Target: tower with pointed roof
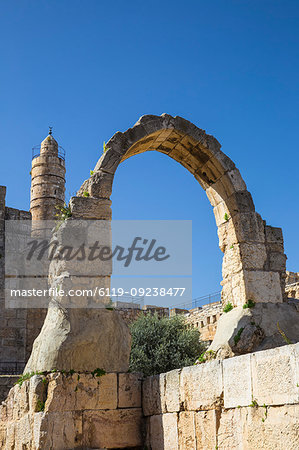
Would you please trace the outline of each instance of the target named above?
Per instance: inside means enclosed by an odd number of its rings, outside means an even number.
[[[40,148],[37,147],[33,148],[31,176],[31,189],[30,210],[33,221],[42,220],[54,220],[57,212],[57,207],[64,205],[65,197],[65,152],[58,144],[52,135],[52,127],[50,127],[48,136],[41,143]]]

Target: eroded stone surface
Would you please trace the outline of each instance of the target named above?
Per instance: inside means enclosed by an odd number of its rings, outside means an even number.
[[[284,331],[292,343],[299,342],[299,313],[294,305],[285,303],[280,304],[266,303],[257,303],[254,308],[249,308],[245,309],[240,306],[235,308],[229,312],[222,315],[218,321],[216,333],[213,341],[209,349],[217,353],[217,357],[224,358],[236,355],[282,346],[286,343],[279,331],[277,324],[279,324],[279,328]]]
[[[33,350],[24,372],[60,370],[91,371],[99,367],[109,372],[128,371],[131,339],[128,327],[120,316],[114,311],[110,311],[103,308],[89,310],[82,308],[65,310],[58,307],[50,307],[40,334],[34,343]]]

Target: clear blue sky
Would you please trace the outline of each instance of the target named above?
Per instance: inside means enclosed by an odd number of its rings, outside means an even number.
[[[0,23],[1,68],[0,75],[1,185],[7,185],[7,206],[29,209],[31,149],[47,135],[48,125],[54,125],[54,136],[67,151],[67,198],[76,191],[94,166],[102,150],[102,142],[107,140],[118,130],[123,131],[134,124],[141,115],[166,113],[183,116],[215,136],[221,142],[223,151],[236,163],[252,194],[257,210],[269,224],[283,228],[289,270],[299,271],[298,212],[299,176],[298,140],[299,92],[299,1],[285,0],[143,1],[61,0],[9,1],[2,0]],[[113,197],[113,218],[121,219],[193,219],[193,295],[197,296],[218,290],[221,279],[221,258],[212,209],[202,189],[186,170],[168,157],[157,153],[150,153],[129,159],[118,170],[115,178]]]

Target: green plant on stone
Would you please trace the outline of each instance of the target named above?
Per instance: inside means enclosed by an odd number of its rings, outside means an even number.
[[[227,313],[233,309],[233,306],[231,302],[227,302],[223,309],[224,314],[225,313]]]
[[[55,206],[55,208],[58,212],[55,214],[56,220],[56,224],[55,231],[58,231],[59,228],[63,221],[64,221],[73,216],[72,215],[71,209],[69,205],[64,204],[64,206]]]
[[[244,330],[244,329],[242,326],[238,331],[236,335],[234,337],[234,342],[236,346],[239,341],[240,341],[241,335]]]
[[[106,374],[106,371],[104,369],[98,368],[96,369],[95,370],[91,372],[91,374],[93,377],[97,376],[95,377],[100,377]]]
[[[106,146],[105,140],[103,143],[103,154],[105,154],[108,149]]]
[[[265,422],[266,418],[267,420],[268,411],[268,407],[265,403],[263,406],[264,409],[265,407],[265,411],[263,419],[262,417],[262,422]]]
[[[243,306],[243,309],[252,308],[254,308],[256,304],[253,300],[249,299]]]
[[[83,197],[89,197],[90,196],[89,192],[85,191],[83,193]]]
[[[229,216],[226,212],[224,215],[224,220],[227,222],[229,220]]]
[[[200,355],[195,363],[196,364],[200,364],[204,363],[208,361],[216,358],[216,352],[212,350],[207,350]]]
[[[286,335],[282,330],[279,325],[279,322],[277,322],[277,327],[280,334],[286,343],[289,345],[293,344],[293,343]]]
[[[15,384],[17,384],[21,387],[23,383],[23,382],[28,380],[35,375],[46,375],[46,372],[33,371],[33,372],[23,374],[16,382]]]
[[[259,406],[256,400],[252,398],[252,403],[248,406],[257,408]]]
[[[72,216],[72,214],[71,209],[69,205],[64,204],[64,206],[57,206],[54,208],[58,211],[55,215],[55,216],[59,221],[63,221],[66,220]]]
[[[37,401],[37,412],[39,412],[44,411],[45,407],[45,402],[44,402],[39,399]]]
[[[90,175],[91,177],[94,173],[94,170],[90,170]]]

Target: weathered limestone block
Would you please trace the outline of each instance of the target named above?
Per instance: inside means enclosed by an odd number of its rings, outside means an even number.
[[[164,396],[164,379],[161,385],[161,378],[163,378],[158,375],[154,375],[156,376],[151,376],[146,378],[143,383],[142,391],[143,395],[142,394],[143,402],[143,412],[145,416],[152,416],[161,414],[162,410],[162,396]]]
[[[225,252],[223,258],[222,271],[223,281],[227,278],[231,278],[233,273],[234,274],[239,274],[237,273],[241,271],[243,262],[241,259],[240,249],[238,244],[236,244],[229,247],[226,247]]]
[[[267,404],[265,405],[294,404],[299,403],[299,395],[298,380],[299,374],[297,371],[294,346],[286,345],[280,348],[277,348],[266,351],[255,353],[251,355],[253,391],[252,395],[259,405]],[[295,346],[299,349],[299,343]]]
[[[299,448],[299,424],[298,420],[299,414],[299,405],[286,405],[284,406],[267,408],[267,414],[265,408],[247,408],[247,414],[243,414],[243,422],[244,436],[246,436],[246,441],[249,450],[257,450],[255,449],[268,450],[295,449]]]
[[[184,411],[179,414],[178,427],[178,440],[180,449],[196,449],[196,445],[195,422],[195,411]]]
[[[181,370],[177,369],[166,373],[164,377],[164,395],[162,398],[162,402],[163,412],[176,412],[180,411],[181,402],[180,399],[180,376]]]
[[[159,450],[164,449],[164,437],[163,420],[163,416],[165,416],[161,414],[159,415],[152,415],[148,418],[148,422],[149,426],[148,425],[149,444],[151,449],[154,450]]]
[[[229,409],[221,412],[220,419],[217,432],[217,444],[219,449],[228,450],[234,449],[243,450],[247,449],[246,445],[246,441],[244,442],[243,436],[244,432],[243,427],[244,422],[243,420],[243,408],[235,408],[233,409]]]
[[[172,450],[176,450],[179,448],[178,445],[178,418],[177,413],[167,413],[163,415],[162,424],[163,424],[164,442],[164,449]]]
[[[49,449],[62,450],[72,448],[82,448],[82,411],[63,411],[65,412],[37,413],[34,416],[33,429],[34,443],[35,447],[32,446],[32,448],[43,450]]]
[[[220,403],[223,391],[222,370],[221,363],[219,360],[207,362],[204,364],[188,367],[182,369],[180,384],[180,399],[183,404],[185,409],[193,411],[215,409]]]
[[[218,229],[218,233],[220,245],[220,249],[224,245],[232,245],[236,243],[248,242],[265,243],[265,227],[264,222],[260,216],[260,215],[254,212],[248,212],[246,213],[240,213],[233,216],[233,218],[223,223]]]
[[[80,197],[72,197],[70,201],[70,206],[72,213],[72,217],[75,219],[82,219],[89,220],[87,219],[100,220],[111,220],[111,200],[104,198]]]
[[[141,446],[143,444],[142,427],[142,412],[141,408],[133,408],[129,409],[124,409],[100,411],[83,411],[83,445],[86,448],[114,448],[116,449]]]
[[[30,412],[36,412],[40,411],[40,402],[45,402],[47,395],[47,388],[48,380],[42,375],[35,375],[30,378],[28,389],[29,389],[28,396],[28,408]],[[23,382],[22,387],[28,384]]]
[[[109,373],[100,377],[93,376],[90,374],[82,374],[64,375],[60,373],[49,374],[49,381],[47,399],[45,406],[45,411],[54,412],[89,410],[104,409],[117,409],[117,374],[113,373]]]
[[[257,302],[264,302],[279,303],[283,302],[281,283],[279,273],[275,272],[260,271],[256,270],[252,271],[244,270],[243,273],[245,282],[245,286],[247,295],[247,299],[251,299]]]
[[[130,407],[141,408],[141,384],[143,376],[141,373],[120,373],[118,376],[118,407],[121,408],[132,408]]]
[[[216,435],[217,425],[217,416],[218,412],[215,410],[211,410],[209,411],[200,411],[195,413],[195,424],[196,446],[196,450],[215,450],[217,443]]]
[[[34,342],[32,353],[23,373],[35,371],[50,371],[54,369],[67,371],[74,370],[79,372],[86,371],[92,371],[97,368],[101,368],[108,372],[124,372],[128,371],[131,339],[128,327],[117,312],[104,309],[73,309],[65,310],[57,306],[50,306],[40,334]]]
[[[106,173],[101,170],[93,173],[90,178],[85,181],[79,190],[77,194],[78,197],[86,195],[86,191],[90,197],[100,198],[105,199],[109,199],[111,195],[112,191],[112,187],[114,175],[112,174]]]
[[[243,355],[236,358],[231,358],[223,360],[223,373],[224,395],[224,408],[235,408],[241,406],[247,406],[251,404],[252,400],[252,390],[251,367],[251,355]]]
[[[294,305],[285,303],[257,303],[254,308],[250,308],[245,309],[241,306],[236,307],[228,313],[225,313],[219,318],[216,333],[213,341],[209,349],[216,352],[218,358],[225,358],[236,355],[273,348],[285,345],[285,342],[278,329],[277,324],[278,322],[280,327],[287,335],[290,340],[294,343],[299,342],[299,313]]]
[[[155,415],[150,417],[148,421],[149,426],[147,432],[149,444],[152,450],[178,450],[178,417],[177,413],[167,413],[162,415]]]
[[[241,243],[239,246],[240,253],[240,257],[242,260],[242,267],[245,269],[252,269],[256,270],[257,269],[263,270],[267,259],[267,255],[266,248],[264,244],[249,243]]]

